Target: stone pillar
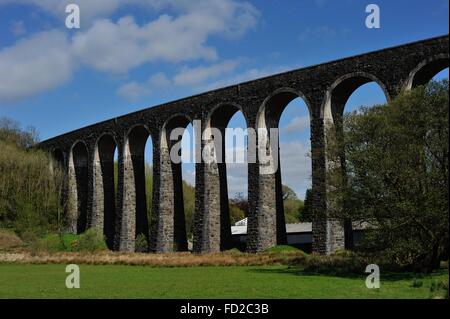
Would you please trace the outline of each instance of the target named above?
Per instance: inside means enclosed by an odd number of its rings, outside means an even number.
[[[102,169],[102,165],[99,152],[98,147],[96,147],[94,153],[93,174],[93,205],[91,223],[91,227],[97,228],[103,230],[104,220],[105,203],[104,198],[104,182]]]
[[[187,251],[187,244],[183,197],[181,161],[175,164],[171,159],[169,145],[164,132],[160,142],[155,142],[154,147],[154,203],[152,212],[150,250],[157,252]]]
[[[337,250],[345,248],[344,231],[344,227],[343,222],[332,217],[334,209],[338,209],[330,199],[328,195],[331,187],[327,174],[333,164],[327,156],[326,134],[332,134],[332,122],[326,122],[321,118],[313,118],[311,122],[311,143],[312,165],[312,180],[313,222],[312,226],[313,238],[313,251],[320,254],[330,254]]]
[[[135,251],[135,240],[138,235],[143,234],[148,241],[149,237],[148,232],[148,225],[145,186],[145,175],[144,150],[146,137],[143,142],[138,142],[131,138],[128,138],[123,147],[123,151],[119,151],[119,195],[120,200],[119,205],[121,205],[119,212],[119,231],[120,235],[119,246],[119,250],[131,252]]]
[[[279,138],[277,131],[272,131],[272,137],[269,130],[266,136],[262,135],[261,129],[257,137],[256,158],[257,162],[249,167],[249,195],[250,213],[248,218],[247,235],[247,250],[251,252],[258,252],[277,245],[284,244],[287,242],[283,200],[279,148],[278,140]]]
[[[194,224],[194,251],[200,253],[221,252],[219,251],[231,248],[231,230],[230,221],[225,157],[224,132],[224,128],[218,129],[216,134],[208,127],[202,135],[205,137],[201,143],[201,151],[203,155],[200,162],[196,166],[196,210]]]
[[[78,209],[77,202],[78,204],[77,187],[77,183],[75,171],[75,166],[73,158],[72,152],[70,152],[68,160],[67,179],[68,177],[67,190],[67,205],[66,209],[67,219],[67,231],[73,234],[77,234],[77,229]]]
[[[99,142],[100,144],[96,148],[94,152],[93,175],[93,204],[91,226],[101,230],[106,238],[106,242],[109,248],[113,250],[115,227],[115,197],[114,170],[114,154],[115,144],[112,140],[105,146],[106,142]]]

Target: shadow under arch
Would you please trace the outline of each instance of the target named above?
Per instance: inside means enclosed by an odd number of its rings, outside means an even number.
[[[95,188],[95,206],[97,218],[102,219],[96,221],[97,225],[103,225],[103,233],[106,239],[106,242],[109,249],[113,249],[114,247],[115,226],[116,216],[116,198],[115,187],[114,164],[114,154],[117,147],[117,142],[112,133],[104,133],[97,139],[96,144],[94,160]]]
[[[88,159],[89,157],[87,145],[82,141],[75,141],[71,150],[71,166],[73,166],[73,170],[74,176],[71,176],[72,180],[72,190],[75,182],[75,185],[76,192],[71,196],[75,197],[76,205],[76,216],[72,216],[76,219],[76,233],[80,234],[86,231],[87,225],[88,192]]]
[[[444,53],[426,59],[423,61],[411,71],[405,84],[402,90],[410,90],[418,86],[426,84],[431,81],[434,76],[443,70],[449,67],[449,54],[444,54]]]
[[[214,232],[220,232],[218,247],[216,243],[209,243],[215,247],[209,249],[222,251],[233,248],[231,233],[230,211],[228,189],[226,153],[226,131],[229,124],[234,115],[240,112],[244,118],[245,126],[242,130],[242,138],[244,138],[244,132],[248,127],[248,120],[241,105],[231,102],[222,102],[213,107],[207,116],[202,139],[205,139],[205,144],[209,141],[214,146],[213,153],[214,160],[212,164],[207,164],[208,168],[205,172],[205,179],[208,188],[214,190],[214,193],[219,194],[218,202],[210,199],[209,223],[213,223],[218,220],[220,225],[218,229],[214,229],[217,225],[210,225]],[[240,142],[245,145],[245,140]]]
[[[65,166],[65,156],[63,151],[59,148],[56,148],[52,149],[50,154],[51,154],[52,159],[62,168]]]

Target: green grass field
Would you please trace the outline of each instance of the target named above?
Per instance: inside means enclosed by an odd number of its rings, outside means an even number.
[[[308,275],[286,266],[218,267],[162,268],[139,266],[122,266],[80,265],[81,289],[66,289],[65,284],[66,274],[64,265],[34,265],[0,264],[0,298],[191,298],[336,298],[429,298],[431,283],[436,280],[448,281],[448,272],[443,270],[418,279],[417,275],[409,274],[381,276],[381,289],[368,290],[365,286],[365,278],[345,278],[317,275]],[[411,287],[415,279],[423,283],[418,289]]]

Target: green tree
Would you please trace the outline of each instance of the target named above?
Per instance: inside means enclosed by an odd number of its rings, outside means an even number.
[[[289,186],[285,185],[282,186],[283,198],[284,209],[285,217],[285,222],[289,224],[293,223],[297,223],[300,221],[298,212],[303,209],[303,201],[299,200],[296,194]]]
[[[439,256],[448,250],[448,218],[449,210],[448,167],[449,125],[448,80],[437,83],[433,82],[426,87],[419,87],[411,92],[404,93],[388,104],[359,110],[343,117],[343,143],[329,140],[330,154],[338,154],[344,147],[346,177],[343,178],[339,165],[332,165],[330,182],[335,186],[329,194],[332,201],[341,205],[347,209],[333,211],[337,218],[364,221],[373,226],[367,235],[366,248],[379,252],[397,264],[411,267],[424,271],[430,271],[438,265]],[[331,155],[330,159],[337,160]]]
[[[50,155],[43,151],[31,148],[37,141],[37,135],[34,130],[21,130],[19,124],[9,119],[0,119],[0,227],[10,228],[23,237],[25,233],[29,236],[24,237],[33,237],[37,234],[43,234],[61,229],[64,221],[62,214],[64,204],[62,200],[64,173],[59,164],[52,159]]]
[[[305,196],[304,204],[299,210],[299,220],[302,222],[312,222],[312,189],[307,189]]]

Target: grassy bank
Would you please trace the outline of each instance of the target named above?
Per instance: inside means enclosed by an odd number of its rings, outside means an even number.
[[[0,264],[0,298],[426,298],[430,297],[430,289],[432,282],[437,280],[448,281],[448,271],[440,271],[417,279],[416,275],[409,274],[393,275],[382,275],[380,290],[370,290],[365,287],[365,280],[363,276],[350,278],[305,274],[296,269],[285,266],[200,267],[182,268],[178,267],[162,268],[109,265],[80,265],[81,289],[66,289],[65,284],[65,265],[44,265]]]

